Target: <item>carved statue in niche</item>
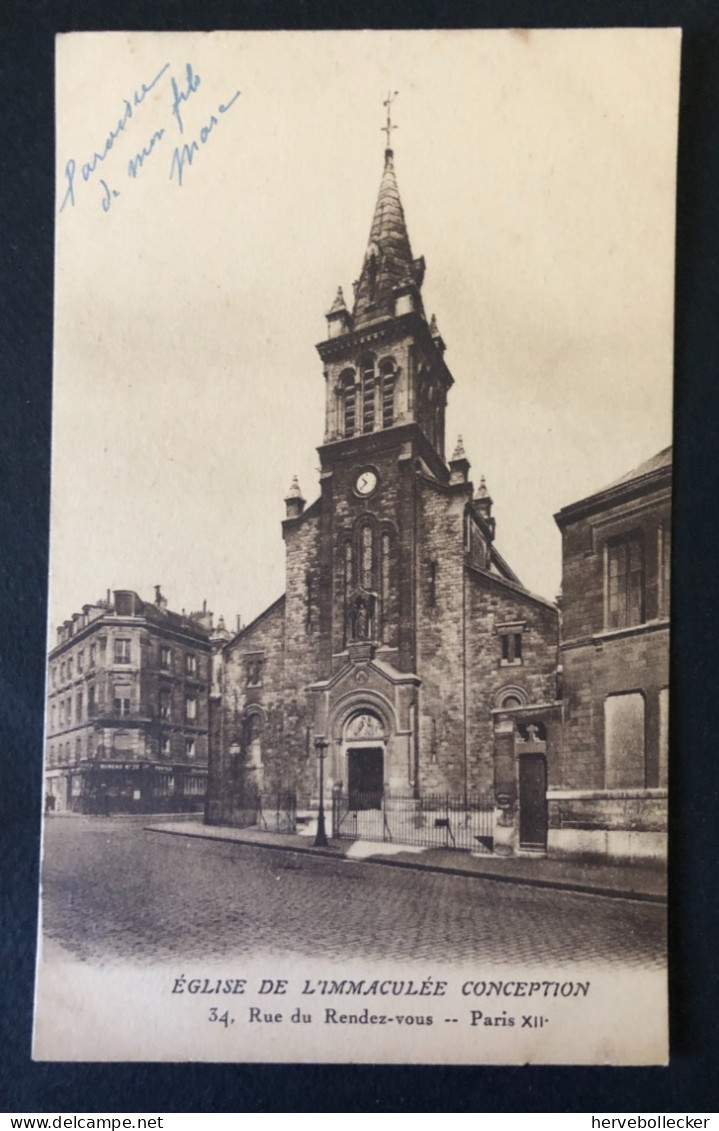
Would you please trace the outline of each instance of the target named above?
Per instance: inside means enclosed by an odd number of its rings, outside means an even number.
[[[351,719],[347,726],[346,737],[350,739],[383,737],[384,731],[379,719],[374,715],[367,712],[357,715]]]
[[[353,602],[350,618],[350,638],[354,641],[367,640],[371,638],[372,630],[373,598],[369,595],[358,595]]]

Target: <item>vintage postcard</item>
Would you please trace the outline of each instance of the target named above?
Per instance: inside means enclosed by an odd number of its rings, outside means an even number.
[[[674,230],[680,32],[676,29],[309,33],[77,33],[57,39],[57,194],[52,525],[42,879],[34,1054],[37,1060],[156,1060],[507,1064],[661,1064],[668,1060],[665,879],[668,784]]]

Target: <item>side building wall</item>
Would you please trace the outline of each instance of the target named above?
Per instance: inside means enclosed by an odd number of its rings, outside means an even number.
[[[516,720],[525,718],[527,709],[535,705],[554,705],[557,694],[558,609],[528,595],[518,587],[488,572],[469,568],[467,574],[468,633],[467,638],[468,732],[468,777],[474,789],[483,791],[497,784],[495,769],[496,711],[516,712]],[[511,765],[503,772],[509,780],[502,784],[512,792],[516,792],[515,727],[510,751]],[[503,635],[512,643],[503,646]]]
[[[563,745],[552,760],[549,788],[549,850],[588,857],[664,858],[666,851],[666,799],[669,723],[669,625],[671,462],[646,479],[631,480],[556,517],[563,534],[563,627],[560,653],[564,684]]]

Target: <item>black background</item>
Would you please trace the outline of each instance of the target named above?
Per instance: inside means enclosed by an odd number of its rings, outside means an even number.
[[[520,1],[384,3],[195,0],[70,2],[0,2],[0,567],[0,880],[3,900],[0,945],[0,1112],[76,1112],[129,1111],[348,1112],[717,1111],[719,967],[717,764],[719,760],[719,578],[717,416],[719,405],[719,292],[719,5],[716,0]],[[671,1056],[670,1067],[646,1069],[240,1065],[154,1065],[35,1064],[30,1060],[40,816],[50,452],[54,200],[54,34],[74,30],[167,30],[445,27],[683,26],[680,112],[677,247],[674,572],[673,591],[670,930]],[[632,1003],[616,1024],[632,1025]]]

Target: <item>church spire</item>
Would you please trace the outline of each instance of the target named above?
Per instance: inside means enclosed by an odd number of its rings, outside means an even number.
[[[391,146],[391,131],[397,127],[391,123],[390,112],[395,92],[389,94],[384,104],[387,108],[387,124],[382,128],[387,134],[384,167],[366,251],[359,280],[356,286],[353,318],[354,328],[397,314],[396,305],[398,294],[414,293],[416,301],[409,308],[421,308],[419,293],[424,272],[424,260],[413,258],[394,168],[394,155]]]

